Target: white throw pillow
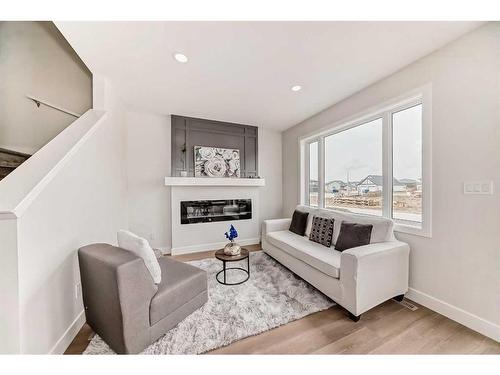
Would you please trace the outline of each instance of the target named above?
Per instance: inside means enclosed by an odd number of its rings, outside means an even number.
[[[118,246],[123,249],[131,252],[143,259],[144,262],[152,277],[155,284],[159,284],[161,281],[161,269],[157,259],[153,250],[146,239],[140,237],[131,232],[124,230],[120,230],[117,235],[118,241]]]

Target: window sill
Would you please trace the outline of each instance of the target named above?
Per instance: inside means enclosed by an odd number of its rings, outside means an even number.
[[[433,238],[431,233],[428,229],[422,227],[410,225],[408,224],[403,224],[395,222],[394,225],[394,231],[400,233],[408,234],[418,236],[429,238]]]

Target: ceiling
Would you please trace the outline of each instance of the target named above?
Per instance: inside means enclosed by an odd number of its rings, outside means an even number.
[[[481,22],[330,22],[56,22],[58,27],[93,73],[104,75],[113,83],[122,99],[132,110],[168,115],[174,114],[255,125],[283,131],[367,86],[385,77],[479,26]],[[181,52],[190,59],[182,65],[172,58],[173,52]],[[301,85],[303,90],[296,92],[289,90],[294,85]]]

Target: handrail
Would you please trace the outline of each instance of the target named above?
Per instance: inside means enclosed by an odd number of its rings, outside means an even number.
[[[77,113],[61,107],[59,107],[55,105],[38,98],[28,95],[26,95],[26,97],[34,102],[39,108],[41,104],[42,104],[46,106],[57,110],[64,113],[68,114],[77,118],[79,118],[82,114]]]

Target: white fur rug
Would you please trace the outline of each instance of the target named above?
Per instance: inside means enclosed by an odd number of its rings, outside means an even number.
[[[207,271],[208,281],[208,302],[201,308],[189,316],[164,336],[144,350],[142,354],[198,354],[224,346],[246,337],[258,334],[318,311],[324,310],[334,305],[332,301],[282,266],[262,251],[250,253],[251,276],[247,282],[236,286],[227,286],[219,284],[215,279],[215,274],[222,269],[222,262],[214,258],[188,262]],[[91,341],[84,354],[115,354],[97,334]],[[241,280],[245,275],[240,271],[228,271],[228,282]],[[246,269],[246,259],[240,263]]]

